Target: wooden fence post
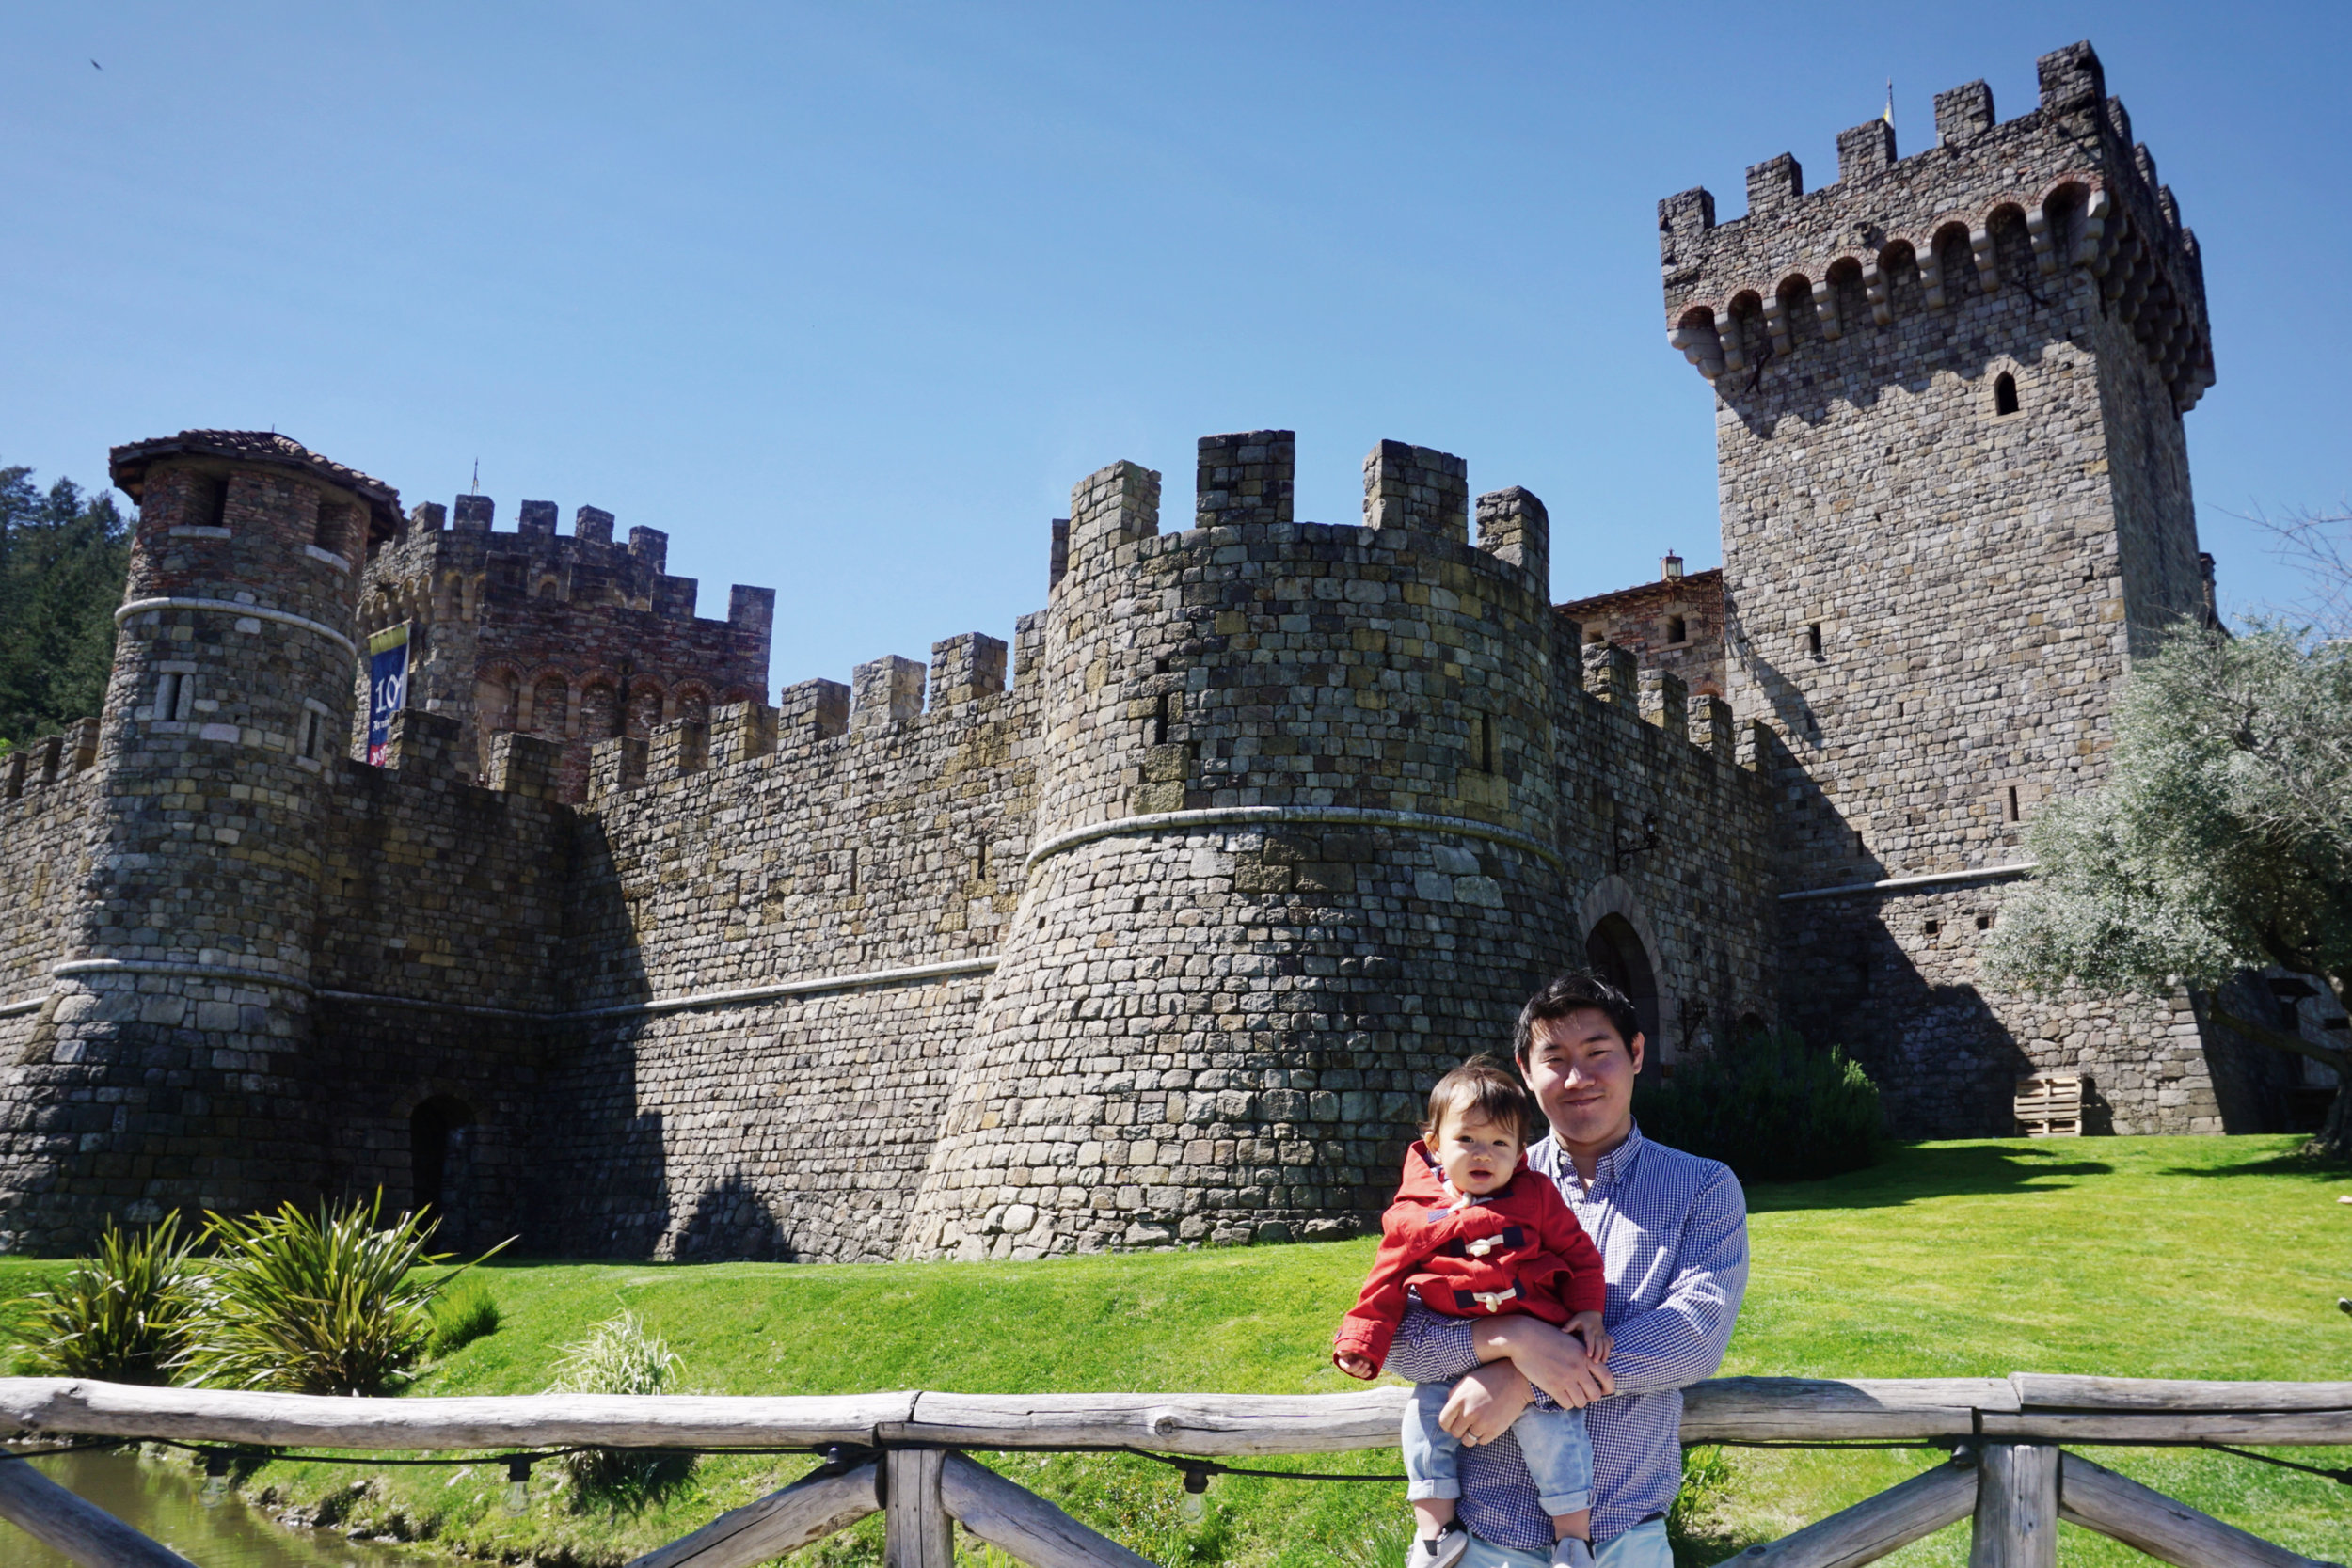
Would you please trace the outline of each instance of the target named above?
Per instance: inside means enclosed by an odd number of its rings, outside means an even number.
[[[1992,1443],[1981,1447],[1969,1568],[2056,1568],[2059,1449],[2053,1446]]]
[[[83,1568],[196,1568],[186,1560],[51,1481],[22,1457],[0,1457],[0,1516]]]
[[[885,1508],[885,1568],[953,1568],[953,1525],[942,1497],[941,1481],[945,1453],[936,1449],[893,1449],[887,1452]]]

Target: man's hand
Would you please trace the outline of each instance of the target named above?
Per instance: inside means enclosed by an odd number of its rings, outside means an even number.
[[[1368,1381],[1378,1376],[1378,1369],[1365,1356],[1350,1353],[1335,1354],[1335,1362],[1339,1369],[1351,1377]]]
[[[1580,1408],[1614,1392],[1613,1377],[1589,1354],[1582,1339],[1524,1314],[1515,1314],[1480,1324],[1475,1346],[1483,1362],[1510,1361],[1524,1379],[1544,1389],[1565,1408]]]
[[[1509,1361],[1493,1361],[1464,1375],[1455,1385],[1439,1417],[1440,1427],[1469,1446],[1490,1444],[1509,1430],[1533,1399],[1531,1385]]]

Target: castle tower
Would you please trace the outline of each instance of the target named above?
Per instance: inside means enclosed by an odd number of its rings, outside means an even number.
[[[1429,1083],[1470,1053],[1498,1047],[1533,983],[1565,960],[1551,708],[1554,677],[1543,509],[1521,491],[1481,500],[1482,545],[1469,542],[1470,499],[1461,458],[1385,441],[1365,461],[1365,527],[1299,524],[1292,515],[1295,437],[1284,430],[1203,437],[1191,529],[1159,531],[1160,476],[1131,463],[1113,464],[1076,485],[1045,621],[1043,747],[1026,882],[901,1245],[906,1256],[1019,1257],[1075,1247],[1327,1233],[1384,1204]]]
[[[1993,994],[1977,983],[1976,956],[2026,855],[2022,834],[2042,801],[2093,786],[2106,768],[2116,684],[2170,621],[2201,613],[2203,597],[2182,420],[2215,378],[2198,246],[2087,42],[2042,57],[2038,106],[2002,123],[1981,81],[1936,97],[1936,146],[1898,160],[1892,126],[1876,120],[1840,135],[1837,182],[1812,193],[1787,154],[1747,170],[1748,214],[1719,225],[1703,188],[1659,205],[1669,339],[1711,384],[1716,398],[1726,627],[1726,689],[1735,711],[1769,720],[1777,784],[1787,1013],[1810,1035],[1854,1045],[1881,1076],[1897,1128],[1914,1134],[2007,1132],[2013,1079],[2044,1069],[2088,1072],[2116,1131],[2220,1131],[2209,1074],[2180,999],[2067,1007]]]
[[[6,1117],[9,1145],[0,1158],[11,1251],[72,1246],[105,1213],[148,1219],[173,1208],[244,1206],[318,1189],[325,1170],[316,1117],[308,1117],[311,959],[319,895],[318,816],[351,729],[354,608],[364,551],[397,525],[397,494],[274,433],[196,431],[114,449],[111,478],[141,506],[102,725],[87,875],[51,994],[8,1095],[42,1112]]]
[[[373,553],[364,572],[358,623],[364,635],[407,622],[412,662],[410,703],[459,724],[457,749],[473,773],[486,778],[498,735],[534,734],[559,745],[559,797],[576,802],[587,794],[590,752],[597,742],[623,735],[643,740],[664,721],[707,722],[714,707],[765,697],[775,591],[736,584],[723,621],[697,616],[697,582],[666,572],[667,533],[637,526],[616,543],[613,515],[594,506],[578,507],[571,534],[560,535],[554,501],[524,500],[513,532],[496,531],[496,502],[486,495],[460,495],[453,512],[436,503],[419,504],[390,547]]]

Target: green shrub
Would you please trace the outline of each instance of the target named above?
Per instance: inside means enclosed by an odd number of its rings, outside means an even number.
[[[648,1333],[635,1314],[626,1310],[592,1327],[586,1338],[560,1348],[554,1380],[547,1392],[641,1396],[670,1392],[681,1359],[660,1338]],[[596,1495],[646,1495],[681,1478],[691,1464],[691,1458],[654,1451],[595,1448],[565,1454],[557,1462],[577,1485],[583,1499]]]
[[[1815,1051],[1792,1029],[1753,1032],[1705,1057],[1678,1064],[1672,1079],[1659,1086],[1638,1088],[1635,1109],[1645,1134],[1675,1148],[1724,1161],[1744,1180],[1812,1180],[1862,1168],[1877,1160],[1883,1125],[1878,1089],[1862,1068],[1836,1046]]]
[[[138,1231],[123,1233],[109,1220],[93,1258],[76,1262],[55,1285],[16,1303],[16,1331],[27,1348],[19,1365],[30,1375],[83,1377],[130,1384],[168,1385],[175,1381],[179,1360],[187,1349],[193,1303],[189,1257],[194,1242],[180,1238],[177,1214]]]
[[[444,1292],[434,1306],[431,1348],[435,1355],[445,1355],[498,1331],[502,1317],[486,1282],[477,1277]]]
[[[218,1255],[202,1280],[197,1311],[199,1328],[185,1360],[193,1378],[215,1386],[310,1393],[376,1394],[395,1386],[413,1370],[432,1338],[434,1301],[454,1274],[426,1281],[418,1272],[447,1260],[425,1250],[436,1225],[405,1212],[380,1228],[381,1192],[373,1199],[323,1204],[315,1217],[288,1203],[276,1212],[236,1219],[210,1213],[204,1236]]]

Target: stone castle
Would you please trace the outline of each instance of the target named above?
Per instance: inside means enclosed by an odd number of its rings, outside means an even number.
[[[1523,488],[1473,495],[1462,457],[1387,440],[1366,457],[1361,526],[1296,521],[1290,431],[1201,439],[1192,517],[1164,530],[1159,473],[1121,461],[1082,479],[1050,537],[1048,600],[1004,641],[974,632],[767,697],[771,592],[736,587],[723,622],[695,616],[696,584],[664,574],[664,535],[529,500],[504,533],[486,497],[403,511],[392,488],[274,435],[195,430],[115,450],[112,478],[141,508],[104,713],[8,757],[0,810],[0,1246],[77,1246],[102,1219],[372,1189],[439,1210],[459,1245],[517,1232],[532,1252],[618,1257],[969,1258],[1340,1234],[1379,1209],[1432,1077],[1506,1038],[1519,1000],[1549,971],[1592,962],[1636,999],[1660,1074],[1756,1022],[1786,1022],[1859,1052],[1909,1134],[2006,1133],[2021,1073],[2079,1070],[2105,1127],[2185,1132],[2264,1125],[2280,1088],[2182,994],[2112,1000],[2001,995],[1976,974],[2038,803],[2100,778],[2116,681],[2168,620],[2208,613],[2180,420],[2213,378],[2198,248],[2085,44],[2042,58],[2039,106],[2001,123],[1981,82],[1937,99],[1937,146],[1900,161],[1882,122],[1841,135],[1837,182],[1811,194],[1786,155],[1749,170],[1747,216],[1718,224],[1705,189],[1660,204],[1667,329],[1716,400],[1724,566],[1566,607],[1549,601],[1548,514]],[[368,746],[367,649],[395,626],[408,636],[406,702]]]

